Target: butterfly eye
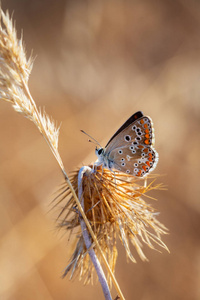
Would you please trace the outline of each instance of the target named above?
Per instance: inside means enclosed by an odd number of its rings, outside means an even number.
[[[103,152],[103,148],[100,148],[98,151],[98,155],[101,155]]]

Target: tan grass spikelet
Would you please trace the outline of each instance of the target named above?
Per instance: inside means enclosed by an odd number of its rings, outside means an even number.
[[[85,213],[113,272],[114,272],[117,256],[116,240],[118,235],[125,248],[127,257],[136,262],[130,248],[131,243],[134,247],[142,260],[147,260],[142,248],[142,243],[147,244],[150,248],[155,249],[155,244],[167,250],[167,246],[161,241],[161,235],[167,233],[167,228],[156,219],[157,212],[143,199],[150,190],[163,188],[162,184],[155,184],[153,177],[151,183],[145,187],[144,184],[144,179],[140,179],[118,172],[113,173],[108,170],[104,169],[102,174],[102,167],[98,167],[96,172],[91,171],[83,176],[82,184]],[[78,236],[76,247],[70,262],[65,271],[64,276],[71,271],[71,279],[76,272],[80,279],[85,278],[85,284],[93,280],[93,269],[90,264],[89,260],[89,256],[84,245],[82,234],[79,228],[79,216],[76,210],[76,203],[65,184],[56,199],[56,204],[64,204],[58,217],[59,226],[72,232],[76,229]],[[78,171],[71,176],[71,181],[76,192],[78,191]],[[97,250],[96,252],[97,256],[101,260]]]
[[[1,34],[0,43],[1,55],[1,59],[3,58],[8,64],[2,64],[7,71],[10,79],[13,79],[13,82],[17,80],[20,85],[22,77],[27,85],[29,77],[31,72],[33,63],[32,56],[27,61],[25,50],[23,44],[22,37],[18,41],[16,30],[13,24],[13,22],[9,15],[8,10],[5,15],[1,9],[1,13],[0,17],[3,24],[0,27],[0,36]]]
[[[33,63],[32,57],[26,60],[26,53],[24,48],[22,38],[17,40],[17,34],[12,20],[7,11],[6,14],[0,9],[0,80],[0,99],[10,102],[15,110],[33,122],[45,138],[53,153],[62,166],[62,163],[58,151],[58,144],[59,128],[55,124],[51,118],[51,120],[44,110],[43,113],[37,109],[36,105],[30,93],[28,86],[28,80],[32,69]]]

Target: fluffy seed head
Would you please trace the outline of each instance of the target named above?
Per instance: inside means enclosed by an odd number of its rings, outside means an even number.
[[[82,198],[84,202],[84,211],[89,221],[103,251],[113,271],[114,271],[117,256],[116,239],[118,235],[125,248],[127,256],[135,263],[135,259],[130,248],[131,243],[134,247],[142,260],[147,260],[142,248],[142,243],[147,244],[150,248],[155,249],[156,244],[161,247],[168,249],[161,239],[161,234],[165,234],[167,230],[156,218],[157,212],[143,199],[151,189],[161,189],[163,185],[159,184],[155,185],[154,180],[147,186],[144,185],[144,180],[118,172],[113,173],[108,170],[98,167],[94,172],[91,165],[91,172],[86,172],[83,177],[82,182],[83,191]],[[88,254],[85,247],[81,231],[79,233],[75,250],[70,263],[66,269],[64,275],[71,271],[71,278],[77,270],[81,279],[85,274],[85,283],[91,281],[93,277],[93,269],[91,266]],[[64,205],[58,217],[59,222],[59,226],[72,231],[76,228],[79,229],[79,215],[76,209],[76,205],[72,195],[70,193],[68,187],[63,186],[57,199],[57,203],[63,203]],[[75,191],[78,192],[78,171],[71,178]]]

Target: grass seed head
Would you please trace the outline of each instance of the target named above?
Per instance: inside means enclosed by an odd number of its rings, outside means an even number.
[[[150,248],[155,249],[156,244],[161,247],[167,249],[166,245],[161,241],[161,234],[167,233],[165,226],[158,221],[156,217],[157,213],[146,201],[149,191],[155,189],[161,189],[163,185],[155,184],[155,178],[152,177],[151,183],[145,186],[144,179],[140,179],[118,172],[114,173],[106,169],[102,170],[101,165],[93,173],[91,165],[91,172],[86,172],[83,177],[82,182],[82,198],[84,202],[84,211],[88,219],[112,270],[114,271],[117,257],[116,238],[119,237],[126,250],[127,257],[134,262],[136,261],[130,249],[130,243],[134,246],[142,261],[147,259],[142,249],[142,244],[147,244]],[[79,229],[79,215],[76,209],[76,203],[65,184],[57,198],[56,203],[64,203],[58,218],[60,227],[63,227],[73,232],[75,228],[78,230],[78,237],[76,247],[70,262],[65,271],[64,276],[71,270],[71,278],[76,271],[81,279],[84,275],[86,284],[93,279],[92,273],[93,269],[90,263],[89,256],[85,247],[82,235]],[[71,181],[77,194],[78,192],[78,171],[71,176]],[[93,246],[99,259],[100,258],[94,244]]]

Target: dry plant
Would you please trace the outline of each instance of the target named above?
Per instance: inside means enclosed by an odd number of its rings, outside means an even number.
[[[88,166],[83,175],[82,182],[82,193],[80,198],[83,202],[84,210],[93,230],[113,272],[114,273],[117,256],[116,239],[119,237],[125,248],[127,256],[131,261],[136,262],[131,252],[129,244],[131,243],[135,248],[143,261],[147,260],[142,248],[142,243],[147,244],[150,248],[155,249],[154,245],[156,244],[168,250],[166,246],[161,239],[161,234],[166,234],[166,227],[156,219],[157,212],[141,197],[148,197],[147,193],[152,190],[159,190],[164,188],[162,184],[154,184],[155,180],[155,176],[151,175],[151,181],[148,185],[144,186],[144,179],[137,178],[118,172],[113,173],[105,169],[102,174],[102,168],[98,167],[93,173],[93,166]],[[65,183],[61,188],[58,195],[55,200],[55,205],[64,203],[58,217],[60,227],[72,232],[75,228],[79,229],[76,247],[69,264],[65,270],[64,276],[71,271],[71,279],[75,273],[79,273],[79,279],[85,278],[85,284],[93,280],[93,273],[94,269],[91,264],[89,258],[82,234],[79,228],[79,216],[76,212],[76,202],[68,187]],[[76,192],[79,190],[79,170],[72,175],[70,179]],[[101,258],[97,251],[97,255],[101,261]],[[108,274],[109,284],[111,281]]]
[[[166,249],[168,249],[162,241],[160,235],[166,233],[166,228],[156,218],[155,210],[140,197],[143,196],[152,189],[162,189],[161,184],[154,185],[154,179],[146,187],[143,180],[117,172],[114,174],[108,170],[104,169],[103,174],[100,166],[94,171],[90,166],[84,167],[79,170],[69,179],[58,150],[58,140],[59,130],[45,112],[39,111],[30,93],[28,86],[28,80],[32,69],[33,61],[31,57],[27,60],[22,40],[22,37],[19,41],[11,18],[1,10],[0,15],[1,19],[0,36],[0,98],[11,103],[15,110],[33,122],[39,130],[49,146],[61,169],[65,179],[64,184],[55,200],[55,205],[64,204],[58,217],[59,226],[69,231],[78,230],[76,247],[70,262],[65,271],[64,276],[71,270],[71,278],[76,272],[80,278],[85,277],[85,283],[93,281],[93,270],[95,269],[102,287],[105,299],[112,300],[109,288],[108,283],[102,270],[101,264],[102,260],[108,272],[109,284],[113,283],[120,298],[124,299],[123,295],[114,276],[115,265],[117,257],[116,238],[119,237],[125,248],[128,257],[135,263],[135,260],[131,253],[129,242],[135,247],[142,260],[147,260],[142,250],[142,242],[154,249],[154,243]]]

